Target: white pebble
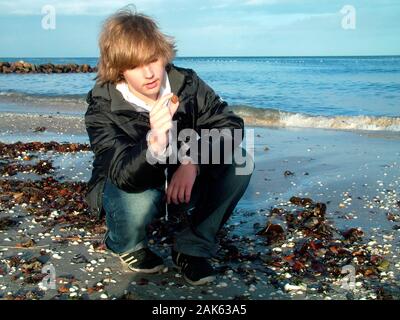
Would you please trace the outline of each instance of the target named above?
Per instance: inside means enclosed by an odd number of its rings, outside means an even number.
[[[295,286],[295,285],[286,284],[284,287],[284,290],[288,292],[293,291],[298,291],[303,290],[301,291],[306,291],[306,286],[304,285]]]

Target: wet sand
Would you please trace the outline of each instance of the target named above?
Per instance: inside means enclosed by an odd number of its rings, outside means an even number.
[[[254,129],[255,139],[254,151],[256,167],[249,186],[224,230],[227,239],[234,239],[237,249],[244,254],[266,257],[273,251],[277,253],[288,251],[293,241],[290,237],[276,245],[267,245],[264,238],[256,235],[260,228],[276,218],[271,215],[270,209],[276,207],[292,210],[296,208],[288,201],[293,196],[309,198],[327,204],[327,220],[341,230],[352,228],[362,228],[364,236],[361,242],[372,251],[384,257],[389,265],[379,276],[372,279],[357,274],[355,290],[345,290],[328,277],[304,280],[287,267],[277,268],[266,265],[264,259],[214,260],[213,265],[221,270],[216,283],[202,287],[188,286],[173,267],[169,255],[170,245],[164,241],[158,242],[154,241],[153,248],[164,257],[170,271],[157,275],[132,274],[123,272],[119,260],[104,250],[96,250],[93,246],[93,241],[100,241],[102,236],[89,234],[84,230],[65,229],[58,227],[49,229],[42,226],[20,206],[0,211],[0,217],[19,217],[20,225],[0,232],[0,298],[4,299],[21,295],[46,299],[58,298],[63,299],[111,299],[115,298],[144,299],[378,299],[376,288],[381,286],[395,299],[399,299],[398,285],[400,278],[399,252],[400,198],[400,138],[398,133],[373,132],[353,132],[313,129],[247,127],[247,135]],[[88,143],[82,116],[42,115],[31,115],[0,113],[0,142],[6,143],[38,141],[51,141]],[[29,284],[21,285],[23,278],[18,268],[9,266],[10,257],[18,255],[27,259],[38,256],[41,249],[47,263],[53,263],[58,279],[57,290],[37,291],[39,286]],[[42,154],[43,159],[52,157],[56,169],[52,176],[67,181],[86,181],[90,178],[92,155],[89,151],[75,154]],[[14,247],[25,238],[35,239],[35,247],[23,249]],[[64,243],[57,243],[57,238],[81,232],[80,236]],[[2,178],[21,180],[40,177],[30,174],[20,173],[16,176]],[[87,257],[88,263],[74,263],[72,258],[79,253]],[[36,127],[46,127],[46,132],[33,132]],[[396,218],[391,221],[386,217],[389,212]],[[305,291],[302,284],[308,284]]]

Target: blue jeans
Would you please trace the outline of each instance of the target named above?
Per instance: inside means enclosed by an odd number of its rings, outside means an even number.
[[[189,219],[190,223],[175,235],[174,249],[179,252],[190,255],[208,258],[216,254],[218,244],[216,235],[232,213],[238,202],[246,190],[252,174],[244,175],[237,175],[235,169],[244,165],[239,166],[234,160],[233,164],[215,165],[201,165],[200,173],[193,186],[190,203],[177,205],[173,204],[168,206],[168,211],[187,211],[192,209]],[[155,218],[163,215],[165,211],[164,188],[150,189],[140,193],[128,193],[118,188],[107,180],[103,196],[103,206],[106,213],[106,222],[108,230],[105,239],[106,247],[115,253],[121,254],[136,251],[147,246],[146,226]],[[246,156],[246,166],[254,168],[254,162],[251,156]],[[172,178],[173,173],[177,168],[170,167],[168,173],[168,181]]]

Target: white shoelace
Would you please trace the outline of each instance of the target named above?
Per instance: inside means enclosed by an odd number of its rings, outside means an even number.
[[[168,170],[166,167],[164,174],[165,172],[165,194],[167,194],[168,184]],[[168,203],[166,198],[165,205],[165,210],[166,212],[165,217],[165,221],[168,221],[169,216],[168,211]]]

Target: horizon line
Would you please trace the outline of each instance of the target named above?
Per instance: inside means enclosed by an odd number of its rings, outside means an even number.
[[[224,55],[216,56],[218,55],[212,56],[178,56],[174,59],[178,59],[180,58],[184,59],[191,58],[336,58],[349,57],[347,58],[356,57],[400,57],[400,54],[373,54],[371,55],[274,55],[259,55],[261,56],[255,55],[246,55],[234,56]],[[0,55],[0,59],[8,58],[15,59],[23,59],[32,58],[39,59],[37,58],[46,59],[61,59],[59,58],[74,59],[80,58],[87,59],[98,59],[100,56],[55,56],[51,57],[43,56],[7,56],[1,57]]]

